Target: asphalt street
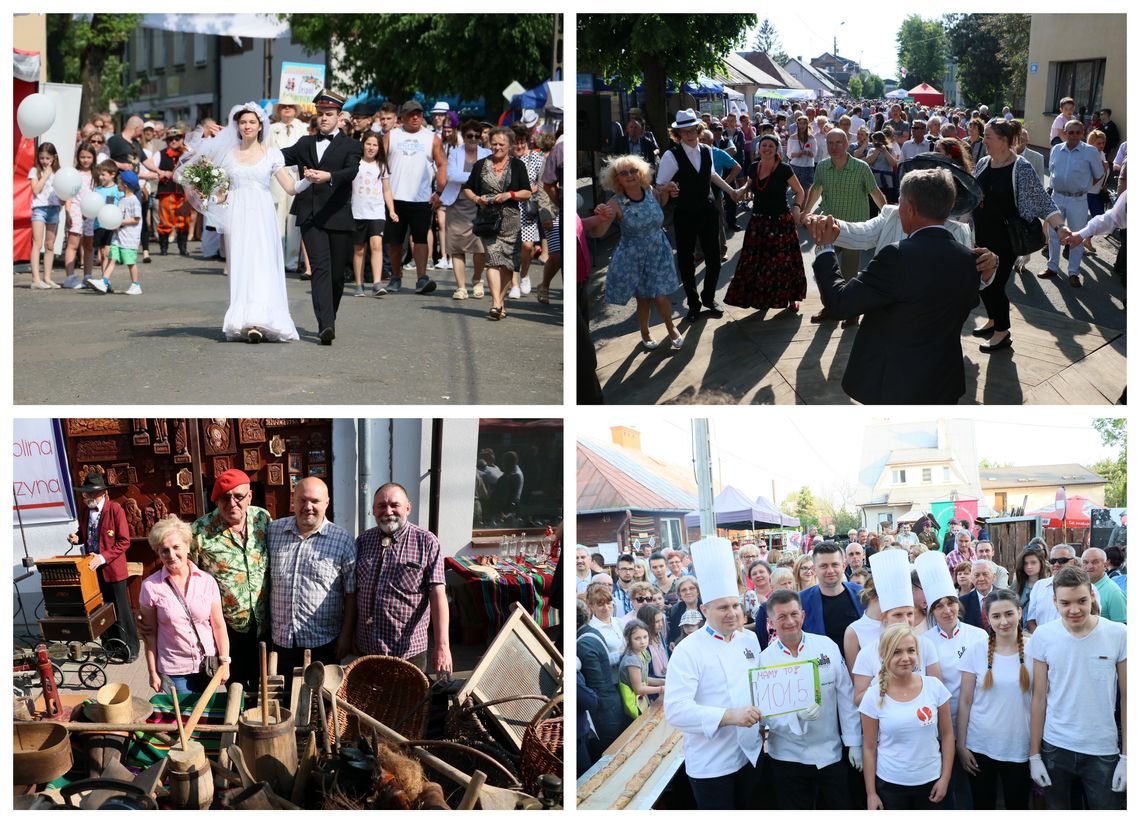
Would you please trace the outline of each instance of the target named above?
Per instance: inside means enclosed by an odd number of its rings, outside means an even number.
[[[404,290],[383,298],[353,297],[353,286],[347,286],[339,311],[334,345],[320,346],[308,283],[287,274],[290,310],[301,340],[284,344],[226,342],[221,327],[230,296],[221,261],[202,261],[198,243],[190,243],[191,257],[153,255],[154,263],[140,266],[143,295],[125,296],[130,276],[119,266],[111,280],[116,293],[103,295],[91,290],[31,290],[27,265],[17,269],[14,278],[14,399],[16,404],[448,404],[561,404],[563,384],[563,275],[554,277],[549,305],[538,304],[535,293],[507,302],[508,318],[488,321],[489,298],[453,301],[453,272],[428,269],[439,288],[431,295],[414,295],[415,271],[404,271]],[[541,281],[541,265],[531,268],[533,283]],[[53,279],[65,280],[59,263]]]

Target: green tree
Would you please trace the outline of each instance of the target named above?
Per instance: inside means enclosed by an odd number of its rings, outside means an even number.
[[[484,97],[490,114],[497,112],[502,103],[501,91],[514,79],[528,88],[550,78],[555,18],[549,14],[513,14],[508,22],[500,14],[286,14],[282,17],[290,22],[293,38],[311,53],[339,44],[344,45],[344,56],[337,61],[337,69],[345,74],[354,90],[371,88],[399,102],[420,91],[429,97],[452,92],[469,98]]]
[[[903,82],[909,87],[925,82],[937,88],[941,86],[945,75],[948,51],[946,31],[941,22],[934,20],[925,20],[915,13],[905,18],[896,36],[898,63],[899,68],[908,70]]]
[[[847,90],[852,99],[858,99],[863,97],[864,93],[863,81],[859,75],[852,75],[847,82]]]
[[[1005,82],[1004,97],[1014,109],[1023,110],[1026,79],[1027,74],[1031,18],[1029,14],[997,14],[984,16],[981,25],[983,30],[993,32],[1001,45],[996,55],[1005,68],[1004,78]]]
[[[948,14],[942,19],[947,30],[950,52],[958,64],[958,76],[965,102],[972,107],[985,104],[995,109],[1023,95],[1028,45],[1028,14]],[[1024,31],[1024,48],[1020,45]]]
[[[581,14],[577,14],[577,58],[579,71],[595,73],[616,87],[631,90],[644,81],[645,112],[648,123],[660,140],[664,141],[670,119],[666,110],[666,79],[670,78],[677,84],[695,80],[699,74],[718,72],[726,54],[743,44],[747,31],[755,25],[757,16],[750,14]]]
[[[1012,467],[1012,464],[1008,462],[1002,462],[992,461],[987,458],[983,458],[978,465],[978,469],[999,469]]]
[[[805,530],[812,525],[818,526],[820,521],[820,503],[814,495],[809,487],[805,485],[798,490],[788,495],[780,505],[781,510],[785,513],[799,518],[801,527]]]
[[[783,50],[781,41],[777,31],[768,18],[764,18],[753,42],[753,49],[768,55],[774,62],[782,67],[788,60],[788,56]]]
[[[863,95],[869,99],[881,99],[885,94],[885,84],[882,78],[872,73],[863,76]]]
[[[126,42],[142,20],[142,14],[94,14],[90,15],[48,14],[46,18],[48,78],[52,82],[78,84],[82,86],[80,121],[87,121],[98,111],[107,109],[112,100],[122,106],[139,94],[142,86],[141,79],[124,86],[123,79],[125,67],[122,57]]]
[[[1101,418],[1093,420],[1093,425],[1100,435],[1103,445],[1119,448],[1119,453],[1115,459],[1109,458],[1099,461],[1092,466],[1092,470],[1106,479],[1105,502],[1106,507],[1123,507],[1127,505],[1127,429],[1126,420],[1122,418]]]

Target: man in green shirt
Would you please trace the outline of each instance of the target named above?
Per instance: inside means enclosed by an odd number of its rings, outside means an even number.
[[[809,191],[806,205],[802,212],[805,216],[810,214],[816,201],[822,197],[821,213],[852,222],[862,222],[870,219],[869,196],[881,209],[886,203],[885,197],[877,186],[870,166],[864,161],[848,155],[848,137],[841,129],[832,129],[827,136],[828,157],[817,165],[813,184]],[[858,274],[861,251],[854,249],[836,248],[841,274],[846,281]],[[831,318],[825,306],[820,312],[809,319],[813,324]],[[843,328],[857,324],[858,317],[843,320]]]
[[[219,586],[231,649],[230,682],[241,681],[247,692],[255,688],[259,678],[259,641],[269,639],[270,625],[268,579],[269,558],[267,535],[270,519],[267,510],[251,505],[250,479],[243,471],[232,469],[217,476],[210,499],[218,508],[198,519],[191,525],[192,539],[190,559],[202,570],[213,577]]]
[[[1115,622],[1127,623],[1127,603],[1126,596],[1112,579],[1107,576],[1107,554],[1100,548],[1090,547],[1081,554],[1081,561],[1084,568],[1096,589],[1100,604],[1100,616]]]

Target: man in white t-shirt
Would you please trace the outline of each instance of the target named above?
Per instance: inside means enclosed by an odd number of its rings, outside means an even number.
[[[1027,628],[1032,633],[1040,626],[1060,618],[1054,603],[1053,577],[1048,577],[1037,581],[1031,591],[1027,612]],[[1080,562],[1071,546],[1064,544],[1056,544],[1049,552],[1049,561],[1054,575],[1065,566],[1080,567]],[[1094,587],[1093,596],[1096,601],[1096,592]]]
[[[389,168],[389,182],[395,206],[385,227],[385,242],[388,247],[392,273],[388,292],[400,291],[401,284],[401,264],[405,239],[410,231],[417,278],[415,290],[419,294],[429,294],[435,290],[437,284],[426,275],[429,249],[427,243],[433,211],[441,205],[440,195],[447,183],[446,161],[440,136],[424,126],[424,112],[421,104],[413,98],[402,105],[400,111],[400,126],[384,135],[384,148]],[[435,188],[433,192],[433,167]]]
[[[901,152],[901,160],[905,162],[920,154],[929,150],[928,145],[925,139],[926,135],[927,124],[925,120],[918,119],[911,122],[911,131],[912,139],[907,141],[902,145]]]
[[[851,122],[850,134],[857,134],[859,129],[867,125],[867,121],[861,116],[862,112],[862,106],[855,106],[850,116]]]
[[[1054,576],[1054,603],[1062,618],[1042,626],[1033,636],[1031,653],[1034,667],[1030,733],[1030,774],[1035,783],[1044,788],[1048,809],[1069,809],[1074,782],[1081,785],[1089,810],[1123,810],[1127,765],[1126,753],[1119,741],[1126,743],[1126,671],[1127,641],[1125,625],[1092,615],[1093,587],[1084,570],[1067,566]],[[1122,728],[1118,730],[1113,710],[1119,695]]]
[[[285,271],[299,271],[304,264],[299,262],[300,250],[300,232],[296,224],[296,219],[290,212],[294,198],[285,192],[276,179],[271,177],[270,190],[277,216],[278,232],[283,244]],[[266,141],[267,148],[285,149],[294,145],[308,130],[305,124],[296,120],[297,108],[292,102],[279,102],[276,107],[278,121],[270,125]],[[299,181],[299,175],[296,167],[287,167],[286,172]]]

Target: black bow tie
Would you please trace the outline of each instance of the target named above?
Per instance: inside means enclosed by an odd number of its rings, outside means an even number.
[[[326,134],[317,132],[316,139],[320,141],[324,140],[331,141],[335,138],[335,134]]]

